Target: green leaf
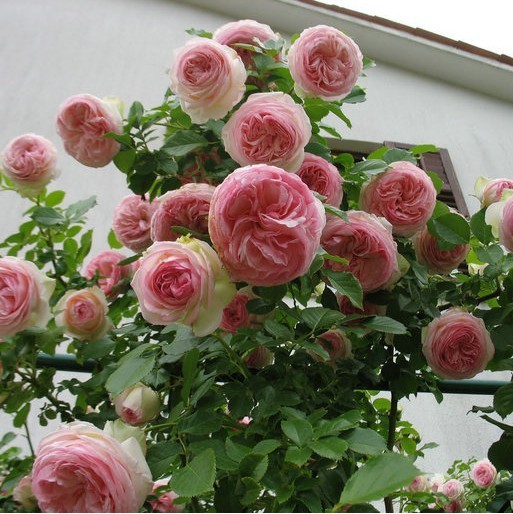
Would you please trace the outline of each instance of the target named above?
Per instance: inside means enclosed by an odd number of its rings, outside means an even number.
[[[312,452],[308,447],[303,448],[299,448],[295,446],[290,446],[287,450],[284,458],[286,462],[290,462],[298,466],[303,466],[310,457]]]
[[[488,451],[488,457],[489,459],[499,471],[505,469],[513,472],[513,439],[506,431],[498,441],[494,442],[490,447]]]
[[[334,460],[340,460],[345,453],[348,447],[348,443],[343,439],[335,437],[327,437],[319,440],[308,443],[308,446],[316,453],[322,457]]]
[[[279,440],[273,439],[267,439],[261,441],[255,445],[253,449],[253,453],[268,454],[272,453],[272,452],[282,445]]]
[[[416,165],[417,161],[410,151],[402,149],[396,148],[391,148],[383,154],[383,159],[386,163],[390,164],[397,161],[407,161],[412,163]]]
[[[162,148],[167,153],[172,156],[179,157],[183,156],[193,151],[208,145],[208,140],[200,134],[191,130],[189,131],[179,131],[169,137]]]
[[[330,284],[341,294],[347,297],[356,308],[363,309],[363,291],[360,283],[356,277],[352,273],[343,271],[336,271],[327,269],[322,273],[330,280]]]
[[[154,445],[149,448],[146,456],[146,460],[151,471],[154,479],[157,479],[163,475],[168,474],[169,468],[173,463],[182,450],[181,445],[174,441],[163,441]]]
[[[192,415],[181,421],[178,425],[178,431],[194,435],[205,435],[217,432],[222,427],[222,417],[212,412],[196,410]]]
[[[320,307],[310,307],[304,309],[301,313],[303,321],[313,330],[330,328],[337,323],[343,321],[344,315],[340,312]]]
[[[257,481],[250,477],[242,477],[241,481],[245,488],[244,494],[240,501],[242,505],[247,506],[255,502],[260,494],[261,488],[260,484]]]
[[[185,355],[183,360],[182,367],[182,374],[184,379],[182,388],[181,393],[181,397],[184,402],[188,405],[188,397],[194,381],[197,375],[197,364],[199,360],[200,353],[198,348],[194,348]]]
[[[123,246],[118,240],[115,233],[114,233],[113,229],[110,229],[108,236],[108,243],[111,249],[119,249],[123,247]]]
[[[440,216],[434,219],[432,218],[428,223],[428,228],[429,232],[443,241],[455,245],[462,245],[468,243],[470,239],[470,229],[469,224],[461,215],[453,213],[449,213]]]
[[[281,422],[281,426],[283,433],[299,446],[302,446],[308,442],[311,438],[313,434],[313,430],[312,426],[308,421],[299,419],[295,419],[291,420],[285,420]]]
[[[436,172],[428,171],[427,173],[431,180],[435,188],[437,195],[440,194],[441,191],[443,187],[444,183],[443,181]],[[447,206],[447,210],[449,210],[448,208]],[[433,216],[436,217],[438,216]]]
[[[388,168],[388,164],[384,160],[378,159],[367,159],[367,160],[356,163],[352,170],[355,173],[365,173],[371,175],[378,174],[384,172]]]
[[[386,316],[374,316],[371,318],[367,319],[363,322],[366,327],[371,328],[377,331],[386,333],[397,334],[407,334],[407,328],[403,324],[398,321]]]
[[[13,420],[13,426],[17,428],[21,428],[26,421],[28,415],[30,410],[31,404],[29,403],[25,403],[16,414]]]
[[[125,150],[120,150],[113,159],[113,161],[117,168],[124,173],[128,173],[133,170],[133,167],[137,154],[135,149],[130,148]]]
[[[345,486],[338,504],[334,510],[338,510],[342,505],[351,505],[360,503],[364,503],[381,499],[402,487],[408,485],[420,472],[411,462],[407,457],[393,453],[388,453],[376,457],[370,460],[361,467],[355,474],[350,477]]]
[[[201,453],[196,457],[186,466],[173,473],[169,483],[170,487],[177,495],[187,497],[194,497],[213,490],[213,486],[216,474],[216,465],[215,452],[211,449],[207,449]]]
[[[494,397],[493,405],[496,412],[503,418],[504,418],[509,414],[513,412],[513,383],[510,383],[501,387],[495,392]]]
[[[502,249],[499,245],[495,244],[484,248],[475,248],[474,250],[477,256],[482,262],[492,264],[498,263],[503,257],[504,253]]]
[[[491,226],[486,223],[485,219],[485,215],[486,209],[481,209],[472,216],[470,220],[470,227],[473,233],[478,239],[478,240],[484,244],[488,244],[494,241],[495,239],[493,235]]]
[[[48,194],[45,199],[45,205],[48,207],[53,207],[61,203],[63,200],[65,196],[65,192],[60,190],[56,190]]]
[[[381,453],[386,450],[387,445],[385,439],[380,434],[369,428],[356,428],[343,437],[351,450],[367,455],[376,455]]]
[[[261,454],[250,453],[242,459],[239,465],[239,469],[241,476],[245,476],[250,477],[257,481],[260,481],[266,473],[268,466],[268,459],[267,455]]]
[[[155,362],[155,355],[153,354],[146,357],[139,356],[125,360],[109,377],[106,382],[105,386],[108,392],[115,396],[119,394],[125,389],[133,385],[138,382],[148,374],[153,369]]]
[[[41,225],[46,226],[50,226],[57,225],[62,223],[66,220],[63,215],[54,209],[50,207],[36,207],[32,213],[31,216],[32,219]]]
[[[65,210],[65,214],[68,219],[70,223],[75,223],[82,220],[84,215],[92,208],[97,204],[96,196],[92,196],[87,199],[76,202],[72,204]]]
[[[410,149],[410,152],[416,155],[418,155],[424,153],[437,153],[439,152],[439,148],[434,145],[428,144],[424,144],[426,145],[417,145]]]
[[[264,323],[264,327],[267,332],[275,337],[276,339],[287,340],[291,339],[292,335],[289,327],[272,319],[266,319]]]

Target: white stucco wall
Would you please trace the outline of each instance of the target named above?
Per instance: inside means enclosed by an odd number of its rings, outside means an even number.
[[[22,133],[33,132],[54,140],[60,152],[61,177],[51,186],[66,190],[69,202],[97,194],[99,205],[89,217],[90,225],[96,229],[93,251],[104,249],[114,206],[128,192],[122,175],[111,165],[99,170],[85,168],[64,153],[54,128],[54,121],[59,103],[72,94],[87,92],[98,96],[117,95],[128,105],[137,98],[147,107],[158,104],[168,84],[166,72],[171,63],[173,50],[190,38],[183,30],[192,27],[213,30],[230,19],[202,11],[180,3],[164,0],[47,0],[40,2],[29,0],[13,0],[0,2],[0,17],[3,21],[0,50],[0,106],[3,122],[0,126],[0,147]],[[368,102],[347,108],[347,113],[353,122],[353,131],[340,127],[345,138],[378,142],[390,140],[416,144],[431,143],[448,148],[465,195],[472,194],[474,180],[480,175],[513,177],[513,157],[513,104],[418,75],[396,67],[379,63],[360,84],[368,89]],[[443,471],[456,458],[481,457],[499,432],[474,415],[465,416],[473,404],[489,404],[491,397],[448,396],[442,408],[429,395],[419,395],[418,399],[404,405],[405,417],[414,421],[426,441],[436,441],[442,444],[438,450],[432,450],[422,467],[427,471]],[[23,211],[30,204],[14,194],[3,192],[0,198],[1,219],[0,238],[7,236],[18,226]],[[0,418],[0,434],[9,429],[8,422],[3,414]],[[31,422],[36,444],[44,432]],[[474,211],[478,204],[469,198],[469,207]]]

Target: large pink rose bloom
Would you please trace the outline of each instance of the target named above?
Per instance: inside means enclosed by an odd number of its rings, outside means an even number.
[[[311,124],[302,106],[298,104],[288,95],[281,92],[253,93],[248,99],[230,118],[222,130],[222,138],[226,150],[234,160],[242,166],[257,164],[267,164],[280,167],[288,171],[295,172],[299,169],[304,157],[304,148],[311,137]]]
[[[513,252],[513,195],[504,203],[500,217],[499,226],[499,240],[502,245],[511,252]]]
[[[157,203],[149,201],[139,195],[131,194],[123,198],[117,206],[114,212],[112,227],[118,241],[131,250],[137,253],[141,252],[150,246],[152,242],[150,228],[151,219],[157,207]]]
[[[256,165],[237,169],[217,188],[212,198],[209,219],[209,232],[214,245],[233,280],[246,282],[253,285],[270,286],[286,283],[303,274],[307,271],[319,246],[320,236],[325,223],[325,214],[321,203],[298,177],[274,166]]]
[[[491,339],[482,319],[477,318],[471,314],[452,307],[443,313],[440,317],[433,319],[423,330],[422,336],[423,352],[430,367],[437,374],[446,379],[464,379],[471,378],[485,369],[495,352]]]
[[[20,136],[10,141],[4,149],[2,153],[2,160],[0,168],[3,172],[14,184],[17,190],[22,194],[26,196],[33,196],[39,194],[42,190],[51,180],[57,178],[60,172],[57,168],[57,151],[55,145],[47,139],[41,136],[29,133]]]
[[[465,259],[470,249],[470,244],[460,245],[455,245],[451,250],[443,250],[438,247],[437,238],[430,233],[426,227],[414,235],[413,242],[416,256],[418,261],[427,267],[430,273],[447,274],[457,268]]]
[[[359,281],[364,293],[376,291],[390,284],[399,273],[396,244],[393,239],[392,234],[377,217],[362,211],[347,211],[348,221],[335,217],[330,217],[322,234],[321,245],[329,254],[341,257],[348,260],[348,265],[329,260],[325,261],[325,267],[338,271],[351,271]]]
[[[362,189],[360,199],[360,207],[366,211],[386,218],[392,224],[394,235],[409,237],[425,226],[431,216],[436,204],[436,190],[429,176],[422,170],[410,162],[404,161],[390,163],[390,168],[372,178]]]
[[[9,337],[29,327],[45,327],[50,317],[49,301],[55,287],[55,281],[49,278],[32,263],[15,257],[0,258],[0,338]]]
[[[83,276],[90,280],[96,275],[98,276],[98,284],[100,288],[104,293],[108,300],[114,300],[119,293],[123,281],[131,276],[131,265],[118,266],[120,262],[126,259],[125,255],[119,252],[111,250],[100,252],[100,253],[90,260],[82,272]]]
[[[237,46],[240,44],[259,45],[255,40],[256,39],[262,43],[272,40],[277,40],[278,36],[269,25],[263,24],[251,19],[245,19],[227,23],[216,30],[213,34],[213,40],[224,45],[229,46],[235,50],[241,58],[247,68],[252,62],[254,51]]]
[[[170,87],[179,99],[183,110],[189,115],[194,123],[204,123],[211,119],[221,119],[241,100],[245,90],[246,70],[242,61],[234,50],[217,42],[204,38],[196,38],[175,51],[175,58],[170,73]]]
[[[343,188],[342,190],[343,179],[338,170],[335,166],[321,157],[310,153],[305,153],[303,161],[300,168],[297,173],[303,182],[312,190],[326,197],[326,203],[335,207],[339,207],[343,197]]]
[[[144,459],[139,445],[133,437],[121,443],[90,423],[75,422],[63,426],[42,440],[34,463],[32,475],[32,489],[37,499],[39,507],[43,512],[138,512],[152,488],[151,473]]]
[[[119,151],[120,145],[115,139],[104,136],[110,132],[121,134],[123,130],[123,122],[119,111],[114,104],[89,94],[80,94],[68,98],[61,104],[57,118],[57,131],[62,139],[66,152],[86,166],[97,168],[106,166]]]
[[[158,325],[168,325],[174,322],[179,322],[191,326],[196,335],[200,336],[209,334],[219,327],[224,307],[229,304],[235,293],[235,287],[230,281],[216,253],[207,243],[188,237],[183,237],[174,242],[163,241],[154,243],[143,256],[132,281],[132,286],[137,296],[143,317],[150,323]]]
[[[471,477],[476,486],[484,489],[489,487],[494,486],[497,475],[497,471],[495,467],[488,459],[484,459],[475,463],[470,472]]]
[[[318,97],[328,101],[339,100],[343,98],[350,92],[357,81],[363,66],[363,57],[359,48],[353,40],[337,29],[329,26],[319,25],[304,30],[290,48],[288,56],[290,72],[295,82],[295,88],[298,95],[304,97]]]
[[[157,208],[151,220],[151,236],[153,241],[174,241],[181,235],[172,229],[173,226],[180,226],[189,229],[193,232],[204,234],[208,234],[208,215],[210,207],[210,202],[216,187],[202,183],[191,183],[183,186],[176,190],[170,191],[166,193],[157,200]]]

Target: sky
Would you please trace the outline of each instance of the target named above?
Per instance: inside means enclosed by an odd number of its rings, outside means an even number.
[[[318,0],[324,3],[337,5],[368,14],[375,15],[414,27],[421,28],[456,40],[460,40],[499,54],[505,54],[513,57],[513,39],[512,20],[513,2],[509,0],[431,0],[422,2],[418,0]]]

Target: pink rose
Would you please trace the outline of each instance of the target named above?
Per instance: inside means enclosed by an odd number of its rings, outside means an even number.
[[[329,101],[340,100],[350,93],[357,81],[363,66],[363,57],[359,48],[354,41],[336,28],[323,25],[319,25],[304,30],[290,48],[288,56],[290,72],[295,82],[295,90],[298,95],[304,97],[317,97]]]
[[[112,400],[117,414],[124,422],[130,425],[142,425],[155,418],[159,415],[161,406],[159,395],[152,389],[141,383],[137,383],[126,389]]]
[[[208,215],[212,196],[216,187],[203,183],[191,183],[183,186],[176,190],[170,191],[166,193],[157,200],[157,208],[151,220],[151,236],[154,241],[174,241],[181,235],[172,229],[173,226],[180,226],[189,229],[193,232],[204,234],[208,234]]]
[[[442,485],[445,481],[445,478],[443,474],[437,473],[432,476],[428,479],[429,485],[429,490],[434,493],[439,492]]]
[[[462,482],[456,479],[450,479],[442,485],[439,491],[447,496],[451,500],[457,500],[463,495],[464,489]]]
[[[125,279],[130,278],[132,271],[130,265],[120,266],[117,264],[127,258],[119,252],[111,250],[107,250],[99,253],[92,259],[89,262],[83,270],[82,275],[90,281],[97,273],[98,277],[98,284],[100,288],[105,294],[108,300],[114,300],[119,293]]]
[[[343,179],[336,167],[321,157],[309,153],[305,153],[303,162],[297,173],[303,182],[312,190],[326,197],[326,203],[335,207],[339,207],[343,197],[343,188],[342,190]]]
[[[463,512],[463,505],[461,501],[459,500],[452,500],[451,502],[443,507],[444,512],[452,513]]]
[[[497,475],[497,471],[495,467],[488,459],[484,459],[475,463],[470,472],[471,477],[476,486],[484,489],[490,487],[495,484],[495,482]]]
[[[513,180],[505,178],[499,178],[490,180],[483,177],[480,177],[476,183],[475,190],[477,196],[481,203],[481,207],[487,207],[493,203],[501,201],[504,190],[508,189],[513,190]]]
[[[5,257],[0,259],[0,338],[5,338],[13,335],[29,327],[45,327],[51,316],[49,305],[49,301],[55,287],[55,281],[49,278],[32,263],[15,257]]]
[[[42,440],[33,467],[32,489],[42,512],[138,512],[152,488],[151,474],[137,442],[132,437],[121,443],[90,423],[76,422],[63,426]]]
[[[170,478],[158,480],[154,483],[152,494],[157,495],[157,500],[151,501],[150,503],[154,512],[169,513],[178,513],[183,512],[184,506],[183,504],[175,504],[174,502],[178,497],[178,495],[172,491],[158,491],[158,489],[167,486]]]
[[[346,359],[352,357],[351,348],[352,350],[351,342],[344,332],[338,329],[336,330],[329,330],[318,336],[315,341],[316,343],[321,345],[329,354],[329,359],[327,362],[333,363],[337,360]],[[312,354],[314,359],[325,362],[322,358],[316,354]]]
[[[151,219],[157,207],[156,202],[150,202],[139,195],[131,194],[123,198],[117,206],[114,212],[112,227],[118,241],[126,247],[137,253],[141,252],[150,246],[152,242],[150,233]]]
[[[363,210],[386,218],[392,224],[394,235],[409,237],[422,228],[430,218],[436,204],[436,190],[429,176],[422,170],[409,162],[403,161],[390,163],[390,168],[374,177],[362,187],[360,199],[360,205]]]
[[[65,327],[65,333],[71,337],[84,341],[95,341],[103,337],[113,326],[112,322],[108,316],[108,306],[105,294],[97,286],[80,290],[68,290],[55,306],[55,311],[62,311],[55,317],[56,325]]]
[[[470,249],[469,244],[455,246],[449,250],[441,250],[438,246],[438,239],[430,233],[426,227],[414,235],[413,241],[416,257],[419,263],[425,265],[431,274],[448,274],[459,266],[465,259]]]
[[[246,282],[253,285],[271,286],[286,283],[304,274],[308,269],[319,247],[320,236],[325,223],[325,215],[322,205],[299,177],[274,166],[256,165],[237,169],[218,186],[212,198],[209,216],[209,232],[214,245],[233,280]]]
[[[207,243],[188,237],[183,237],[175,242],[156,242],[145,253],[132,281],[132,286],[138,298],[143,317],[150,323],[158,325],[168,325],[174,322],[179,322],[191,326],[196,335],[200,336],[209,334],[219,327],[224,307],[229,304],[235,293],[235,286],[230,281],[216,253]]]
[[[45,186],[53,179],[57,178],[60,172],[57,168],[57,151],[55,145],[47,139],[41,136],[29,133],[20,136],[10,141],[4,149],[2,155],[2,162],[0,167],[5,175],[13,182],[17,190],[22,194],[26,196],[34,196],[40,193]]]
[[[216,30],[213,34],[213,40],[221,44],[229,46],[234,49],[241,58],[245,66],[248,67],[252,64],[252,57],[254,53],[252,50],[240,47],[239,44],[259,46],[259,42],[264,43],[270,40],[277,40],[278,36],[269,25],[263,24],[251,19],[245,19],[227,23]]]
[[[464,379],[471,378],[485,369],[487,364],[493,356],[495,350],[488,332],[484,324],[483,320],[456,308],[451,308],[443,313],[440,317],[433,319],[423,330],[422,336],[423,352],[430,367],[437,374],[446,379]]]
[[[18,483],[15,487],[12,494],[14,500],[18,503],[25,509],[34,512],[37,506],[37,501],[32,490],[32,476],[28,475],[23,477]]]
[[[513,196],[510,197],[503,203],[502,210],[499,221],[499,241],[505,248],[511,252],[513,252]]]
[[[183,110],[190,116],[192,121],[198,124],[206,122],[211,119],[217,120],[224,117],[242,98],[245,91],[246,70],[242,61],[234,50],[215,41],[204,38],[197,38],[175,51],[175,58],[170,73],[170,87],[179,99]]]
[[[290,96],[280,92],[252,94],[248,99],[230,118],[222,130],[222,137],[226,150],[234,160],[242,166],[257,164],[265,164],[277,166],[292,172],[298,171],[304,157],[304,148],[309,141],[311,134],[311,124],[302,106],[296,103]]]
[[[115,139],[105,136],[109,131],[120,135],[123,131],[123,122],[119,111],[113,103],[108,102],[89,94],[80,94],[69,97],[61,104],[57,118],[57,131],[62,140],[67,153],[86,166],[97,168],[106,166],[119,151],[120,145]]]
[[[399,274],[399,268],[397,258],[397,249],[391,233],[380,221],[377,217],[362,211],[347,211],[348,221],[335,217],[330,217],[322,234],[321,244],[327,253],[347,259],[349,263],[343,264],[328,260],[324,261],[326,267],[337,271],[351,271],[359,281],[364,293],[376,291],[389,285]]]
[[[221,323],[219,328],[227,332],[234,333],[240,328],[246,328],[255,326],[262,323],[267,316],[249,313],[246,306],[249,300],[257,298],[257,297],[252,291],[251,287],[244,287],[237,291],[237,292],[229,305],[224,308]]]
[[[264,346],[259,346],[254,350],[247,356],[245,357],[244,362],[247,367],[253,369],[262,369],[272,364],[274,360],[274,354],[269,349]]]
[[[429,490],[429,483],[427,478],[423,475],[418,475],[405,489],[409,492],[425,492]]]

